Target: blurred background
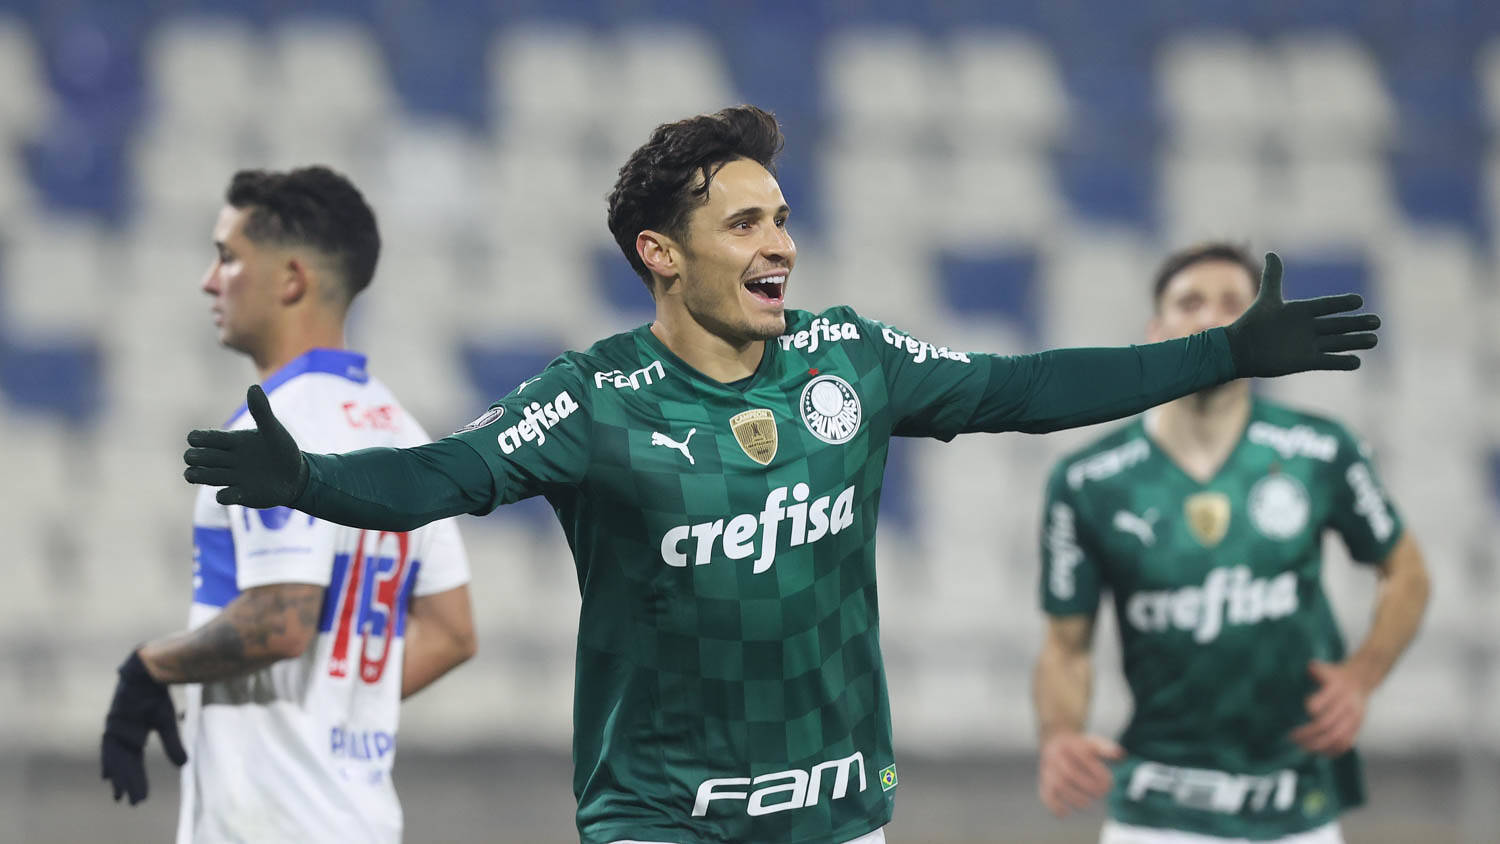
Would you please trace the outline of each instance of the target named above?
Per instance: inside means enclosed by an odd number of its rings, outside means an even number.
[[[649,320],[651,301],[607,234],[604,199],[617,168],[656,123],[747,101],[776,111],[789,138],[779,172],[801,253],[790,302],[805,309],[845,302],[939,344],[1004,353],[1143,340],[1152,270],[1167,251],[1210,236],[1282,252],[1290,297],[1359,290],[1388,323],[1359,374],[1302,376],[1263,385],[1264,393],[1341,418],[1370,440],[1395,501],[1426,551],[1436,586],[1422,635],[1374,700],[1363,738],[1372,780],[1372,806],[1348,818],[1349,841],[1500,842],[1500,307],[1495,246],[1500,229],[1500,5],[1486,0],[1023,0],[845,0],[733,3],[720,0],[212,0],[0,0],[0,532],[11,544],[0,608],[0,840],[167,841],[176,823],[176,782],[152,745],[153,798],[134,810],[111,804],[97,771],[97,742],[117,663],[135,642],[182,627],[191,595],[190,488],[179,479],[184,432],[221,423],[254,375],[248,361],[217,347],[200,281],[212,258],[210,227],[234,169],[326,163],[348,174],[376,207],[387,249],[355,320],[352,342],[435,436],[459,427],[558,353]],[[879,538],[885,647],[903,772],[892,842],[1095,841],[1100,814],[1052,822],[1036,802],[1029,672],[1043,629],[1036,605],[1038,502],[1049,463],[1100,430],[893,444]],[[531,501],[465,523],[481,643],[477,659],[405,707],[397,775],[412,841],[575,841],[567,764],[577,583],[561,534],[545,504]],[[1348,637],[1366,629],[1375,581],[1331,545],[1325,576]],[[1094,726],[1111,733],[1129,713],[1112,620],[1099,636]]]

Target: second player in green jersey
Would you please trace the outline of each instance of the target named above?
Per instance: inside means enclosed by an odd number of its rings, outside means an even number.
[[[1067,751],[1117,758],[1107,796],[1111,820],[1104,842],[1155,840],[1163,830],[1237,840],[1272,840],[1316,830],[1333,837],[1340,812],[1364,802],[1363,780],[1352,742],[1360,717],[1336,713],[1328,728],[1304,727],[1322,685],[1355,673],[1365,696],[1411,637],[1426,595],[1424,568],[1361,443],[1336,422],[1253,397],[1246,382],[1232,382],[1156,409],[1059,461],[1048,483],[1042,535],[1041,604],[1051,620],[1048,645],[1038,670],[1038,703],[1044,735],[1043,798],[1067,805],[1067,779],[1093,780],[1100,769],[1084,760],[1072,771]],[[1159,286],[1152,336],[1171,336],[1234,320],[1255,296],[1255,268],[1246,255],[1229,245],[1209,245],[1169,259]],[[1077,703],[1087,698],[1086,677],[1074,672],[1104,594],[1112,598],[1134,710],[1118,746],[1081,735]],[[1322,587],[1323,536],[1337,533],[1356,561],[1381,565],[1392,591],[1371,635],[1375,643],[1347,668],[1344,644]],[[1356,706],[1354,698],[1328,693],[1333,705]]]

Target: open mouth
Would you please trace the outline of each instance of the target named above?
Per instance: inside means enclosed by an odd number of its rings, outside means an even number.
[[[777,305],[782,304],[787,276],[783,274],[760,277],[746,282],[744,286],[753,298],[762,303]]]

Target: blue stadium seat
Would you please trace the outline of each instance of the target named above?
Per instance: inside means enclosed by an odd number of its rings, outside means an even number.
[[[129,207],[126,141],[120,134],[95,128],[68,114],[53,121],[41,137],[26,147],[25,155],[31,180],[42,196],[47,206],[55,210],[85,212],[115,223],[122,221]]]
[[[1284,255],[1286,274],[1284,285],[1285,296],[1289,299],[1302,299],[1353,292],[1365,297],[1365,310],[1378,310],[1378,303],[1374,299],[1370,268],[1363,259],[1308,255]]]
[[[491,402],[507,395],[525,380],[534,377],[556,356],[550,352],[537,351],[543,344],[530,344],[513,347],[500,347],[466,342],[461,344],[460,355],[466,375],[483,401]]]
[[[420,6],[400,6],[383,20],[381,34],[391,66],[393,84],[406,109],[419,115],[430,115],[459,120],[474,128],[483,128],[487,121],[487,90],[475,81],[484,79],[486,54],[491,34],[491,21],[482,11],[486,4],[476,4],[482,6],[473,14],[445,9],[441,15]]]
[[[72,424],[87,425],[95,421],[104,409],[102,353],[96,344],[20,345],[0,337],[0,390],[16,405],[55,415]]]
[[[913,452],[916,447],[909,438],[894,437],[890,439],[879,513],[881,524],[886,527],[894,527],[908,534],[914,533],[919,525],[919,518],[916,490],[917,479],[913,467]]]
[[[992,255],[944,255],[939,258],[939,279],[945,303],[954,313],[967,318],[977,317],[1006,320],[1023,331],[1029,339],[1035,340],[1040,322],[1040,308],[1037,285],[1039,259],[1036,251],[1028,251]]]
[[[617,247],[611,246],[598,249],[595,260],[595,278],[599,293],[610,308],[620,312],[633,324],[649,320],[654,312],[652,300],[641,279],[634,271]]]
[[[1481,155],[1477,145],[1467,150],[1409,151],[1398,153],[1393,158],[1394,181],[1398,200],[1406,215],[1416,221],[1460,226],[1477,237],[1485,232],[1481,182]]]
[[[1112,148],[1107,143],[1070,148],[1063,151],[1058,158],[1059,183],[1074,213],[1086,219],[1155,229],[1158,223],[1154,191],[1157,180],[1155,174],[1157,163],[1149,145],[1127,142]]]

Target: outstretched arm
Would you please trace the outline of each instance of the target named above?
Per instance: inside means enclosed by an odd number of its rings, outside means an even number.
[[[197,430],[189,433],[184,476],[189,482],[224,487],[215,495],[220,504],[240,504],[254,509],[288,505],[321,519],[357,528],[406,532],[438,519],[481,510],[493,497],[494,481],[483,459],[470,446],[451,438],[409,449],[371,448],[339,455],[304,454],[273,413],[260,385],[248,388],[247,405],[257,428],[237,431]]]
[[[1120,418],[1236,378],[1274,376],[1312,370],[1351,370],[1359,367],[1359,358],[1348,352],[1375,347],[1379,318],[1373,314],[1339,315],[1362,306],[1362,299],[1355,294],[1289,301],[1282,298],[1282,265],[1275,253],[1267,253],[1260,291],[1253,305],[1233,324],[1181,339],[1119,348],[1071,348],[1019,356],[959,355],[957,360],[935,360],[926,355],[902,355],[899,345],[887,337],[887,369],[900,416],[897,435],[939,435],[978,431],[1043,433]]]

